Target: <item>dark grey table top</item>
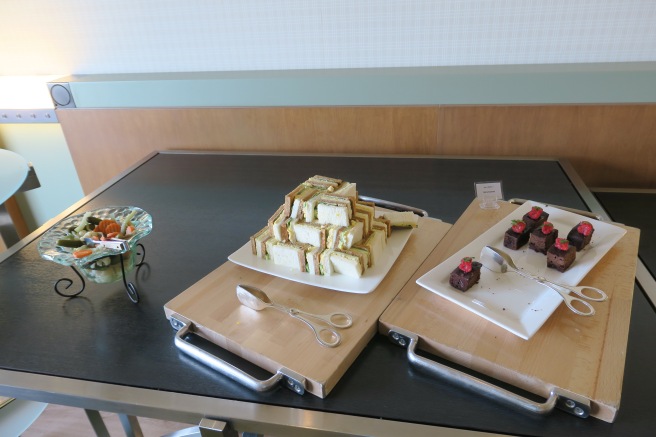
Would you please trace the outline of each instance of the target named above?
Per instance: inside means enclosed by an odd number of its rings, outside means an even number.
[[[613,220],[631,226],[639,228],[641,232],[639,251],[639,255],[647,268],[654,277],[656,274],[656,190],[650,191],[645,190],[635,191],[617,191],[595,191],[594,194],[604,208]]]
[[[108,285],[88,284],[79,298],[67,299],[54,294],[53,283],[63,276],[71,277],[70,269],[41,259],[36,250],[40,229],[25,246],[0,263],[0,369],[20,375],[42,375],[146,389],[161,393],[179,393],[305,410],[511,434],[550,436],[577,435],[585,436],[646,435],[656,424],[651,411],[651,395],[656,392],[656,379],[651,372],[656,356],[654,336],[640,334],[656,331],[656,315],[637,286],[635,292],[621,410],[614,425],[592,418],[584,421],[557,410],[548,417],[536,417],[516,412],[444,382],[416,373],[407,362],[404,351],[381,336],[374,338],[325,400],[309,395],[301,397],[283,388],[264,394],[255,393],[185,357],[173,345],[174,332],[164,315],[163,305],[224,262],[229,254],[243,245],[281,203],[285,194],[307,177],[318,173],[357,182],[360,194],[427,209],[430,215],[454,223],[474,197],[474,182],[502,180],[506,198],[519,197],[586,210],[586,204],[557,160],[546,160],[300,156],[281,156],[159,153],[77,205],[74,213],[111,205],[137,205],[153,215],[153,233],[142,241],[146,248],[146,264],[135,277],[142,301],[133,305],[120,282]],[[9,382],[0,379],[0,394],[16,395]],[[37,399],[39,392],[20,392]]]

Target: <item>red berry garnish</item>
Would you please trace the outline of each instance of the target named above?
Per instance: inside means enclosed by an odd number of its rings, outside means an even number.
[[[585,236],[587,236],[591,234],[593,230],[593,228],[592,224],[586,221],[581,221],[583,222],[580,222],[577,228],[578,232],[584,235]]]
[[[544,222],[541,229],[543,234],[547,235],[549,234],[553,231],[554,227],[552,223],[550,222]]]
[[[532,219],[535,220],[539,219],[541,215],[543,210],[541,207],[537,206],[533,206],[531,210],[531,211],[528,212],[528,216]]]
[[[569,248],[569,241],[566,239],[561,238],[557,238],[555,243],[554,245],[560,250],[567,251]]]
[[[511,222],[512,226],[511,227],[512,231],[516,232],[517,233],[521,233],[525,230],[526,226],[526,223],[522,220],[512,220]]]
[[[471,257],[466,257],[462,259],[460,264],[459,265],[459,269],[464,272],[467,273],[471,271],[472,269],[472,262],[473,258]]]

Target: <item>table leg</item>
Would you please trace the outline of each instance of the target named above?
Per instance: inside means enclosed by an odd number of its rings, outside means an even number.
[[[126,437],[142,437],[144,436],[139,424],[138,419],[134,416],[122,414],[118,414],[120,420],[125,432]]]
[[[85,412],[92,426],[97,437],[110,437],[108,430],[99,412],[100,411],[85,409]]]

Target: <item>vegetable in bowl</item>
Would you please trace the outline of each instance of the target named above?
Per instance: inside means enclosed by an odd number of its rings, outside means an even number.
[[[123,257],[123,268],[126,274],[133,270],[135,266],[135,254],[133,250],[117,255],[110,255],[96,260],[84,265],[80,269],[87,278],[96,283],[112,283],[122,278],[122,271],[120,257]]]
[[[39,242],[38,249],[42,258],[67,266],[77,267],[91,282],[108,283],[121,279],[122,275],[119,255],[123,257],[126,274],[134,268],[134,250],[140,239],[150,234],[152,227],[152,216],[140,208],[129,206],[116,206],[99,209],[68,217],[60,221],[45,233]],[[87,243],[84,239],[101,242],[116,241],[124,242],[123,249],[118,249],[100,244]]]

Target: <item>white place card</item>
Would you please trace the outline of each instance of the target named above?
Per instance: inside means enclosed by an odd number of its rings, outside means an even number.
[[[489,182],[479,182],[475,183],[475,193],[480,202],[480,207],[483,209],[498,209],[499,207],[497,201],[503,199],[502,181],[491,181]]]

